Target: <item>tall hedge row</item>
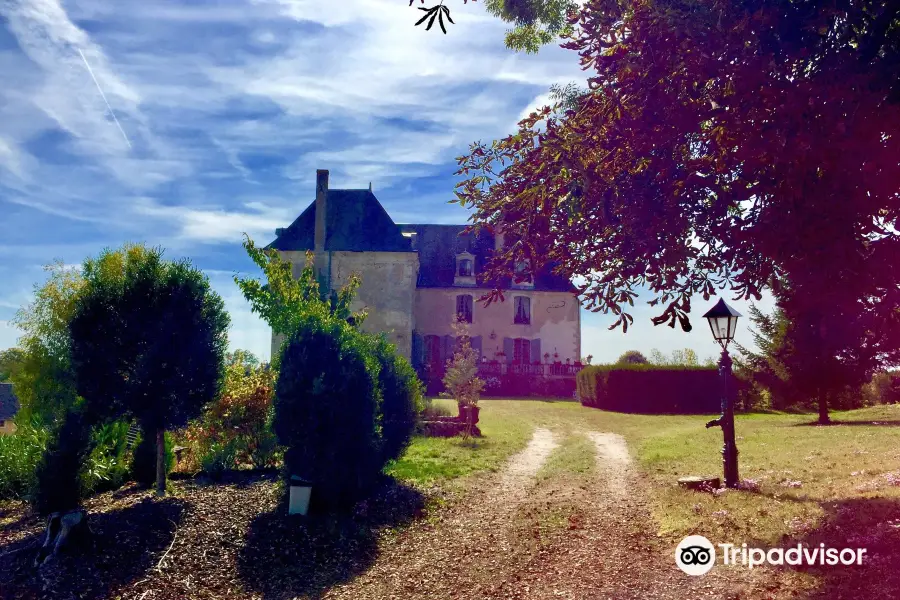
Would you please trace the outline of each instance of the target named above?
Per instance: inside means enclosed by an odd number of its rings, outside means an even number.
[[[577,374],[577,391],[582,405],[618,412],[650,414],[704,414],[720,412],[722,392],[720,376],[716,367],[661,366],[657,365],[629,364],[587,366]]]

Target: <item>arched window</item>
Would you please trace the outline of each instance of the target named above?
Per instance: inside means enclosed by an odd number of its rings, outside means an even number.
[[[461,277],[469,277],[473,276],[474,272],[473,267],[473,261],[468,258],[461,258],[458,262],[458,270],[457,275]]]

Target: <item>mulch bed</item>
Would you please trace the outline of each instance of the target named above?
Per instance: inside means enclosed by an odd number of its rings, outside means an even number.
[[[384,531],[424,515],[427,497],[424,493],[386,479],[373,496],[343,516],[327,515],[288,518],[276,474],[236,474],[221,482],[190,480],[174,482],[174,493],[160,500],[150,491],[131,486],[87,500],[93,534],[90,544],[64,553],[53,565],[38,570],[33,564],[44,536],[44,522],[31,515],[24,506],[0,506],[0,599],[89,599],[112,598],[148,600],[195,598],[275,598],[320,595],[323,590],[350,579],[368,567],[378,555],[378,537]]]

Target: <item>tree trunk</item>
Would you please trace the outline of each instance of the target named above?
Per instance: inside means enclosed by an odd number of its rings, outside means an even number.
[[[157,486],[157,496],[165,496],[166,484],[165,443],[165,430],[161,428],[157,430],[157,476],[156,480]]]
[[[818,394],[818,406],[819,418],[818,423],[824,425],[830,424],[830,419],[828,410],[827,399],[827,395],[820,390]]]

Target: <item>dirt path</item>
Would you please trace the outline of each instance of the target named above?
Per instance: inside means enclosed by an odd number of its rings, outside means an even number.
[[[557,444],[553,434],[547,429],[537,428],[526,448],[512,458],[501,473],[482,488],[469,494],[465,501],[440,517],[438,522],[417,524],[404,532],[396,541],[383,548],[375,564],[362,575],[347,585],[331,590],[324,598],[429,598],[494,598],[495,583],[515,579],[536,553],[535,544],[520,514],[534,509],[527,493],[538,471]]]
[[[762,590],[747,583],[735,583],[733,572],[727,581],[721,572],[694,579],[682,573],[674,563],[674,543],[659,538],[646,501],[647,490],[633,464],[623,437],[610,433],[586,432],[596,447],[597,475],[586,485],[557,478],[535,486],[535,475],[556,445],[552,432],[539,428],[526,449],[512,459],[500,476],[433,525],[415,526],[382,551],[372,568],[351,583],[327,594],[326,598],[390,598],[561,599],[640,600],[698,598],[728,599],[765,597]],[[558,524],[547,531],[547,522]]]

